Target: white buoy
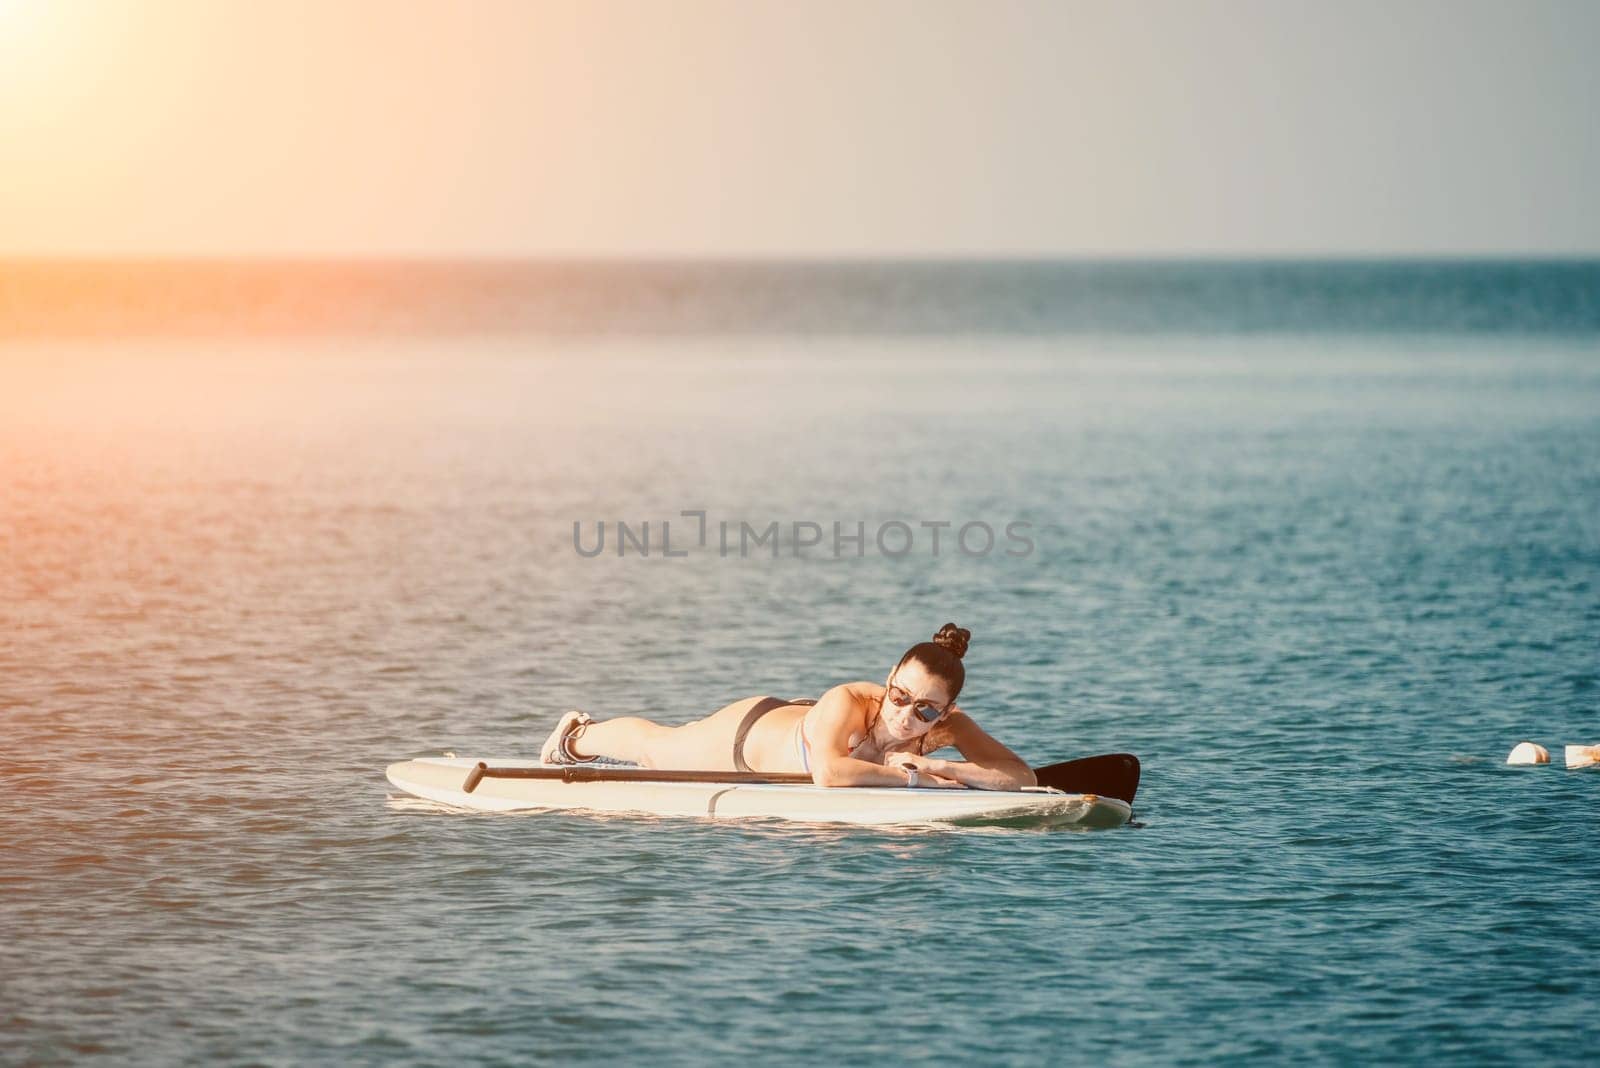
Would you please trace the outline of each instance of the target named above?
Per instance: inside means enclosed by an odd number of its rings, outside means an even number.
[[[1550,763],[1550,756],[1548,751],[1545,747],[1529,741],[1523,741],[1516,745],[1511,751],[1506,761],[1507,765],[1525,765],[1546,764]],[[1569,767],[1570,765],[1570,752],[1573,747],[1569,747]]]
[[[1600,745],[1566,745],[1565,750],[1565,760],[1567,768],[1581,768],[1600,764]]]

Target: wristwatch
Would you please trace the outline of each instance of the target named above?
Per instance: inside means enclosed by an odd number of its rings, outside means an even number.
[[[918,786],[918,769],[913,766],[906,766],[906,770],[908,777],[906,788],[914,788]]]

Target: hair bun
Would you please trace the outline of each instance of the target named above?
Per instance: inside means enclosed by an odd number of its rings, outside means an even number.
[[[971,633],[967,629],[958,627],[953,623],[947,623],[932,638],[933,643],[947,650],[958,658],[963,658],[970,642]]]

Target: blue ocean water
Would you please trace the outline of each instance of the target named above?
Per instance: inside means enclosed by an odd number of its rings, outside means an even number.
[[[774,1062],[1586,1063],[1599,1040],[1600,930],[1594,922],[1598,772],[1502,766],[1513,742],[1600,743],[1600,351],[1593,332],[1300,330],[1202,333],[537,335],[512,332],[384,339],[28,339],[0,348],[0,770],[0,1060],[12,1063]],[[838,681],[884,678],[902,651],[950,620],[973,630],[963,707],[1036,764],[1124,749],[1145,761],[1135,827],[1093,834],[905,829],[443,812],[390,796],[384,764],[420,753],[533,753],[562,708],[686,720],[751,693],[816,694]],[[703,509],[713,535],[683,557],[580,556],[572,525],[673,521],[675,544]],[[923,523],[1030,523],[1031,553],[931,551]],[[780,551],[718,552],[720,522],[780,525]],[[863,549],[793,551],[793,523],[866,531]],[[910,552],[891,556],[873,535],[898,520],[917,535]]]

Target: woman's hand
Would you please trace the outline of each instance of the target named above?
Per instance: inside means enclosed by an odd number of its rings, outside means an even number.
[[[885,762],[904,768],[916,768],[919,773],[924,775],[931,774],[951,778],[947,761],[914,753],[891,753]]]
[[[918,754],[895,754],[889,763],[909,772],[914,770],[916,774],[915,786],[934,788],[966,788],[965,784],[943,773],[947,770],[947,761],[928,758]]]
[[[937,775],[919,773],[916,783],[917,788],[939,788],[964,789],[968,788],[964,783]]]

